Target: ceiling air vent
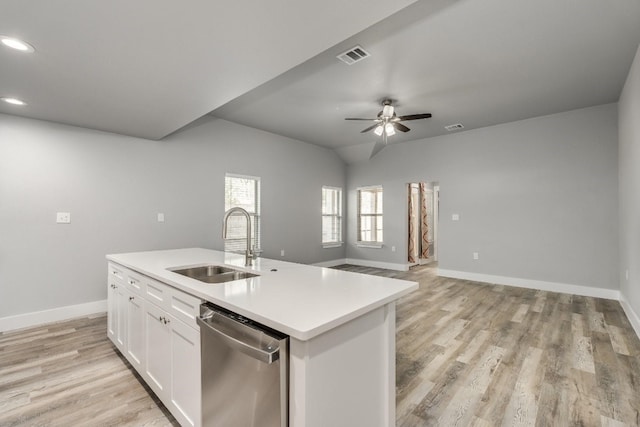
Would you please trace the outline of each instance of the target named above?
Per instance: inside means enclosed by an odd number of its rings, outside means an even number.
[[[344,52],[337,56],[341,61],[349,65],[351,65],[357,62],[370,56],[370,54],[364,50],[361,46],[358,45],[345,52]]]
[[[452,131],[462,129],[465,127],[460,123],[457,124],[454,124],[446,126],[445,127],[446,130],[448,131]]]

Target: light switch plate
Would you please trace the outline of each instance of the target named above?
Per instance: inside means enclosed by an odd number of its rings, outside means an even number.
[[[165,221],[165,217],[164,213],[158,213],[157,216],[157,221],[159,222],[163,222]]]
[[[479,258],[479,253],[477,252],[473,252],[473,258],[474,260],[478,260]]]
[[[57,223],[62,224],[67,224],[71,222],[70,213],[68,212],[57,212],[56,221]]]
[[[459,219],[459,214],[452,214],[452,220],[454,221],[458,221]]]

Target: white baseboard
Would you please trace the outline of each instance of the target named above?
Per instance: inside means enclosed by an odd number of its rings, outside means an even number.
[[[383,262],[359,259],[346,258],[344,259],[339,259],[323,262],[311,264],[314,266],[325,267],[332,267],[345,264],[349,264],[361,266],[378,268],[395,270],[400,271],[408,271],[411,264],[403,264]]]
[[[321,267],[332,267],[345,264],[347,263],[347,259],[335,259],[337,260],[333,260],[317,263],[316,263],[310,265]]]
[[[534,280],[491,275],[442,269],[438,269],[437,274],[440,276],[496,284],[548,291],[608,299],[620,300],[620,292],[617,290],[584,286]]]
[[[375,261],[368,260],[347,258],[345,263],[355,265],[393,270],[400,271],[409,271],[409,264],[392,263]]]
[[[107,308],[107,300],[102,300],[81,304],[62,307],[41,311],[28,313],[0,318],[0,332],[10,331],[55,322],[86,316],[91,314],[102,313],[106,312]]]
[[[620,303],[636,334],[640,339],[640,318],[636,312],[633,309],[624,295],[624,294],[620,293]]]

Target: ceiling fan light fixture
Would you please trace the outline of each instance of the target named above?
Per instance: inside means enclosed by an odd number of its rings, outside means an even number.
[[[384,129],[387,136],[392,136],[396,133],[395,130],[395,129],[392,123],[387,123]]]
[[[394,111],[394,107],[391,105],[388,104],[383,106],[382,115],[383,117],[387,118],[391,118],[393,115]]]
[[[378,125],[375,129],[374,132],[377,136],[381,136],[383,132],[384,128],[382,125]]]

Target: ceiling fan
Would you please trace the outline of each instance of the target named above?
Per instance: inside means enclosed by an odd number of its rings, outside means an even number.
[[[431,113],[414,114],[401,116],[397,116],[391,100],[387,99],[382,102],[383,109],[378,114],[376,118],[345,118],[345,120],[370,121],[377,122],[361,131],[362,134],[373,130],[377,136],[382,136],[382,139],[377,141],[371,153],[370,158],[374,156],[386,146],[388,136],[394,135],[396,131],[405,132],[410,131],[410,128],[399,122],[413,120],[424,119],[432,117]]]

